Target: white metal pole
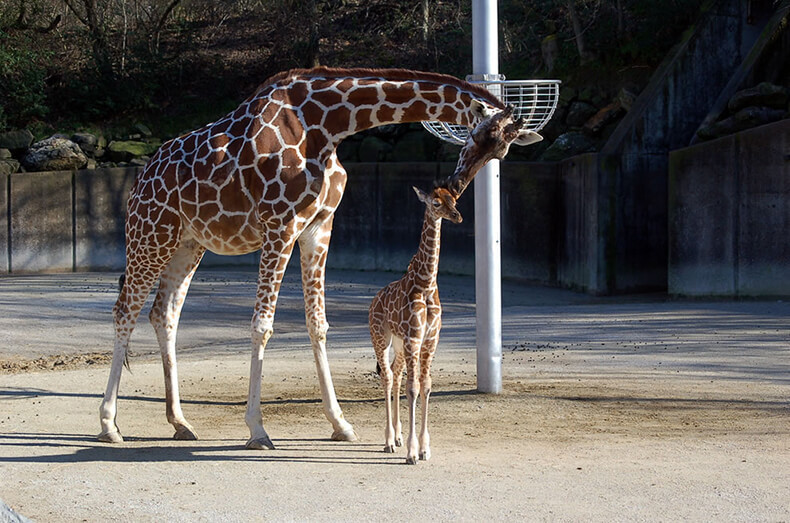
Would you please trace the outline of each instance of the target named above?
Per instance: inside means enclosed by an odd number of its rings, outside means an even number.
[[[477,373],[477,388],[480,393],[500,393],[502,389],[501,376],[502,347],[501,340],[501,277],[500,232],[499,163],[493,159],[477,174],[474,182],[475,194],[475,247],[476,299]],[[498,75],[498,24],[496,0],[472,0],[473,38],[473,76]]]

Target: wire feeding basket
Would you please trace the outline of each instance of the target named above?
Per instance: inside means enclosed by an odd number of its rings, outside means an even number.
[[[544,127],[553,115],[558,103],[560,80],[505,80],[504,75],[496,75],[499,79],[491,80],[476,80],[477,76],[466,78],[472,83],[481,84],[507,105],[514,105],[514,118],[523,117],[527,123],[527,129],[537,132]],[[421,122],[425,128],[433,135],[445,141],[460,145],[465,144],[469,131],[467,127],[461,125],[435,121]]]

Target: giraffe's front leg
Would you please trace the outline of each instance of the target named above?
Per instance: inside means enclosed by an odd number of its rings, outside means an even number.
[[[306,228],[299,238],[302,282],[305,305],[305,317],[313,351],[325,415],[333,427],[332,440],[339,441],[357,441],[358,437],[351,424],[345,420],[337,399],[329,367],[326,350],[326,334],[329,327],[325,313],[324,288],[325,268],[333,216],[329,215],[322,220],[320,216]]]
[[[269,242],[285,241],[285,248],[281,251],[268,247],[265,242],[261,253],[255,309],[252,321],[252,353],[251,358],[249,392],[245,417],[245,421],[250,431],[250,437],[245,446],[250,449],[274,449],[274,445],[263,426],[261,408],[262,365],[266,345],[273,332],[273,322],[279,289],[293,248],[293,240],[272,237]]]
[[[179,247],[160,278],[159,288],[149,315],[150,321],[155,331],[160,347],[165,379],[166,411],[167,419],[175,429],[174,440],[197,440],[198,436],[194,429],[187,421],[181,409],[176,358],[176,336],[179,318],[187,291],[205,249],[192,240],[188,240]]]
[[[406,459],[407,464],[418,464],[418,442],[416,430],[416,403],[420,385],[417,377],[419,362],[419,340],[411,339],[404,340],[404,347],[407,373],[406,384],[406,395],[409,406],[409,431],[406,442],[406,448],[407,452]]]
[[[438,328],[434,333],[428,334],[420,354],[420,382],[421,410],[422,421],[419,439],[419,460],[429,460],[431,455],[430,446],[430,438],[428,430],[428,405],[431,392],[432,382],[430,371],[432,361],[438,341]]]

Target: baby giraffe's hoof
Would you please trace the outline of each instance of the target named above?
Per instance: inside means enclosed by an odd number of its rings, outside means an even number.
[[[386,453],[394,453],[395,451],[394,445],[388,445],[390,444],[386,445],[385,446],[383,450]]]
[[[400,447],[403,446],[403,441],[402,436],[398,436],[395,440],[395,445],[396,447]]]
[[[190,441],[199,440],[198,436],[195,431],[191,427],[182,425],[183,426],[178,427],[176,431],[173,436],[173,439],[178,440]]]
[[[104,432],[98,435],[97,439],[102,442],[111,443],[115,444],[125,442],[120,432],[116,430],[117,431]]]
[[[422,450],[419,455],[419,459],[423,461],[426,461],[430,459],[430,450]]]
[[[265,450],[263,449],[276,450],[274,445],[268,436],[267,436],[257,438],[248,440],[245,446],[247,449],[256,450]]]
[[[418,460],[416,456],[411,456],[413,457],[407,457],[406,460],[406,464],[412,465],[416,465],[418,464]]]

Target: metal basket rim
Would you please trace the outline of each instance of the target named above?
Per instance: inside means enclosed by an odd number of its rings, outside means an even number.
[[[551,89],[553,95],[555,91],[557,96],[552,102],[550,110],[541,127],[553,116],[557,106],[559,86],[562,82],[559,80],[551,79],[508,80],[504,79],[480,80],[468,80],[470,83],[483,86],[493,85],[507,87],[547,87]],[[437,121],[424,121],[422,123],[424,128],[431,134],[442,140],[458,145],[463,145],[465,138],[461,139],[461,135],[467,133],[468,129],[457,124],[453,124]],[[507,103],[503,98],[502,102]]]

